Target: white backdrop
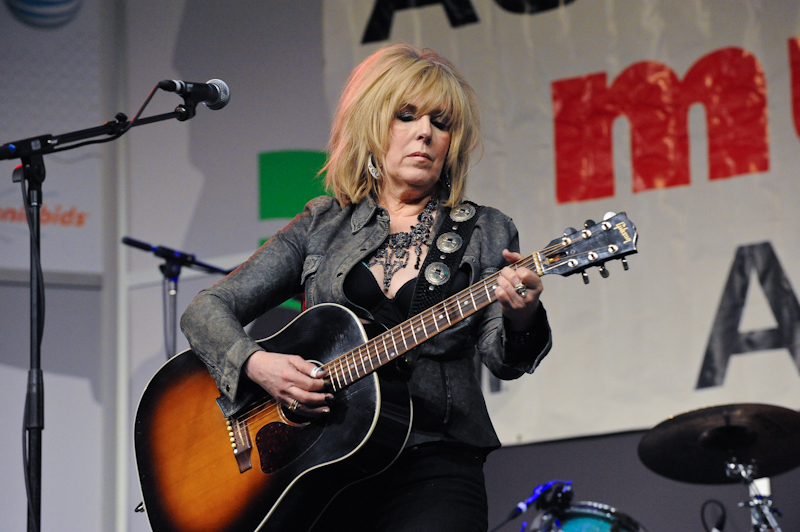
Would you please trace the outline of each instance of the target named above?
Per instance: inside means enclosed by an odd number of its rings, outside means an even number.
[[[591,271],[588,287],[577,278],[546,278],[543,298],[553,327],[554,349],[534,375],[503,385],[493,393],[487,380],[486,393],[492,417],[504,443],[519,443],[647,428],[675,414],[698,407],[731,402],[764,402],[800,408],[800,339],[797,335],[798,306],[790,288],[800,284],[799,254],[792,241],[798,227],[796,171],[800,160],[791,96],[800,94],[800,83],[791,81],[789,41],[800,34],[800,9],[795,2],[579,0],[551,11],[518,14],[505,8],[512,2],[476,0],[453,4],[473,8],[478,21],[453,27],[441,3],[395,11],[388,25],[390,40],[432,48],[452,60],[474,87],[483,107],[485,155],[471,175],[470,198],[510,213],[521,230],[523,252],[537,251],[569,226],[579,227],[586,218],[600,219],[606,211],[626,211],[640,232],[640,253],[631,257],[629,273],[613,262],[608,280]],[[647,116],[647,90],[664,89],[664,107],[704,92],[700,89],[668,92],[670,79],[655,68],[658,62],[673,70],[679,81],[703,58],[730,47],[741,48],[750,63],[723,55],[713,66],[733,79],[733,85],[715,93],[711,74],[699,77],[710,90],[709,106],[733,93],[745,99],[716,114],[699,104],[688,107],[689,156],[687,181],[679,185],[671,174],[681,151],[670,145],[666,156],[640,154],[651,170],[633,179],[632,154],[639,154],[631,139],[667,144],[682,138],[660,136],[656,115]],[[325,0],[326,98],[333,107],[348,70],[387,41],[362,44],[374,6],[392,4],[373,0]],[[583,167],[583,174],[559,193],[556,150],[556,108],[566,115],[590,99],[598,103],[578,118],[578,146],[564,146],[561,164]],[[613,189],[601,197],[584,192],[605,183],[597,153],[578,159],[603,131],[588,129],[604,119],[613,143]],[[709,169],[706,117],[723,123],[726,135],[744,134],[744,140],[723,139],[722,163],[735,169],[723,178]],[[623,81],[628,115],[623,114],[600,93],[631,66],[649,61],[645,77]],[[556,87],[568,80],[604,73],[605,83],[558,101]],[[723,293],[739,247],[764,260],[765,287],[758,281],[755,262],[742,262],[723,306]],[[716,382],[697,388],[713,328],[715,342],[710,362]],[[766,139],[750,132],[765,120]],[[780,265],[789,286],[777,287]],[[762,67],[763,73],[743,69],[748,64]],[[754,156],[735,167],[742,153]],[[726,315],[714,329],[718,309]],[[627,115],[642,121],[632,129]],[[634,190],[637,179],[650,184]],[[669,126],[679,125],[680,112]],[[766,95],[766,109],[757,107]],[[735,311],[744,308],[740,323]]]

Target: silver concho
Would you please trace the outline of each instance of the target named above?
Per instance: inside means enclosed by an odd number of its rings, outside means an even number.
[[[428,266],[425,271],[425,279],[432,285],[439,286],[445,284],[448,280],[450,276],[449,268],[443,262],[435,262]]]
[[[476,212],[476,208],[471,204],[467,203],[463,203],[451,211],[450,216],[454,221],[459,222],[463,222],[468,220],[474,216]]]
[[[436,245],[439,250],[445,253],[452,253],[458,250],[462,246],[463,240],[461,236],[453,232],[449,232],[442,235],[437,239]]]

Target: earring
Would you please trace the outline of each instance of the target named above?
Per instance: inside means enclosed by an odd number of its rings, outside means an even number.
[[[451,177],[448,169],[442,172],[440,178],[440,182],[445,191],[449,194],[451,189]]]
[[[371,153],[368,158],[367,165],[368,170],[371,175],[375,180],[380,180],[381,174],[374,162],[373,157]]]

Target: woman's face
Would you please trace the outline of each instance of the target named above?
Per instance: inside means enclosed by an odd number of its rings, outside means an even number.
[[[407,105],[401,109],[393,120],[390,131],[389,146],[385,156],[384,174],[393,185],[408,186],[424,191],[430,189],[439,180],[449,149],[451,136],[449,130],[450,125],[439,111],[433,111],[429,114],[420,115],[414,105]]]

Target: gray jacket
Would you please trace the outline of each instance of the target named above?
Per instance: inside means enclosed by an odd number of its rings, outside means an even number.
[[[302,213],[261,247],[247,262],[214,286],[199,293],[181,317],[181,328],[193,350],[208,367],[222,394],[219,403],[226,416],[235,413],[252,399],[240,384],[244,376],[243,366],[249,356],[260,348],[241,327],[296,294],[304,292],[307,307],[326,302],[338,303],[351,309],[360,317],[370,319],[370,313],[347,300],[343,290],[344,279],[352,268],[375,251],[389,235],[389,213],[369,198],[343,208],[331,197],[319,197],[309,202]],[[551,347],[550,329],[543,306],[537,314],[536,324],[525,342],[508,341],[500,306],[495,302],[414,349],[416,363],[408,384],[416,413],[408,446],[435,440],[458,441],[489,450],[500,445],[491,423],[475,371],[474,358],[475,346],[482,361],[496,377],[511,380],[533,371]],[[495,272],[505,264],[501,249],[519,250],[518,235],[512,220],[496,209],[485,207],[479,210],[479,216],[461,261],[470,271],[470,285]],[[435,235],[446,216],[440,204],[434,229]]]

